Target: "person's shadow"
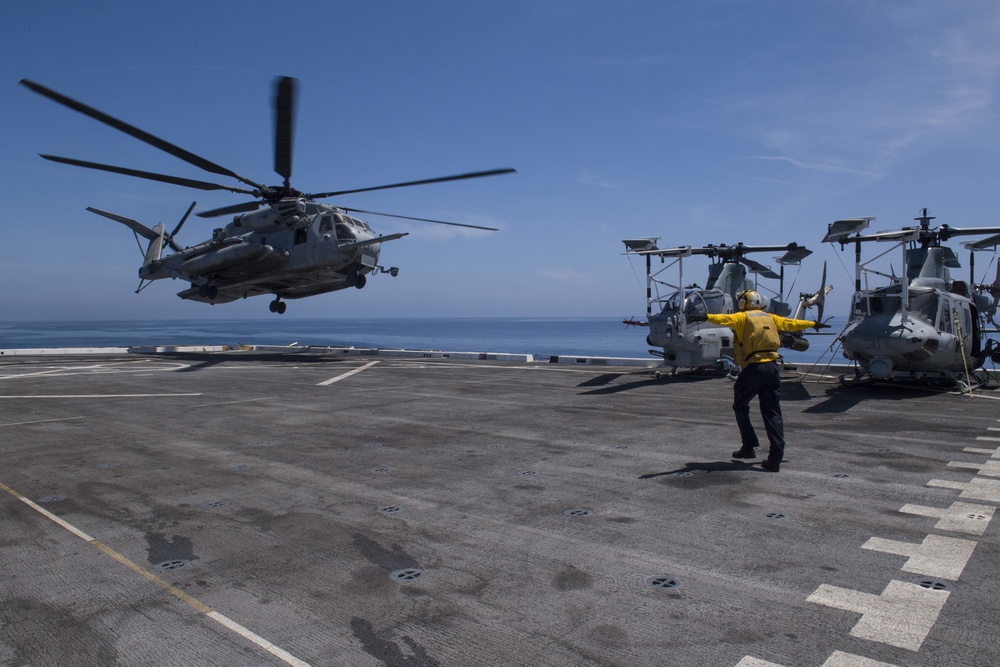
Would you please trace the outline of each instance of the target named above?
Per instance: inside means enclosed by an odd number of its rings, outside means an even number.
[[[765,472],[762,468],[754,466],[760,462],[754,461],[752,462],[734,461],[698,462],[687,462],[684,467],[677,469],[668,471],[644,474],[639,476],[639,479],[648,479],[662,476],[679,475],[685,473],[704,472],[708,473],[721,472]]]

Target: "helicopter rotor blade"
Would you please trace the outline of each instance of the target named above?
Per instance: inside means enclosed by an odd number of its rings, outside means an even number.
[[[274,171],[284,178],[284,185],[287,189],[290,185],[296,88],[297,80],[291,77],[283,77],[275,81],[274,107],[275,124]]]
[[[174,229],[166,237],[169,246],[175,251],[180,252],[181,248],[175,243],[174,238],[178,233],[190,215],[197,203],[193,201]]]
[[[754,272],[764,277],[772,279],[778,279],[781,277],[768,267],[756,261],[744,258],[740,258],[739,261],[749,267]]]
[[[504,168],[435,178],[370,187],[351,190],[337,191],[306,195],[307,198],[317,199],[343,195],[410,186],[476,178],[506,174],[511,173],[516,173],[516,169]]]
[[[337,207],[342,210],[352,212],[388,217],[447,225],[477,229],[492,231],[499,231],[499,229],[490,227],[444,221],[384,213],[367,210],[343,207]]]
[[[188,187],[203,190],[223,190],[236,193],[252,195],[256,192],[247,189],[161,174],[69,158],[44,154],[39,155],[44,159],[59,163],[115,173]]]
[[[195,216],[202,218],[208,218],[217,217],[225,215],[255,211],[259,208],[262,202],[256,201],[227,206],[199,213]]]
[[[23,79],[19,82],[31,90],[60,104],[94,119],[157,148],[206,171],[234,178],[259,190],[266,189],[264,186],[248,179],[226,168],[212,162],[98,110],[28,79]]]

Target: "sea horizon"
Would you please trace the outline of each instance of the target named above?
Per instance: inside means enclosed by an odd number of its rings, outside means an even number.
[[[373,348],[546,355],[566,355],[652,359],[644,327],[626,326],[620,317],[580,316],[528,316],[502,317],[423,317],[198,319],[23,320],[0,323],[0,349],[40,349],[74,347],[126,347],[192,345],[222,346],[257,345]],[[782,351],[789,361],[806,362],[817,361],[832,339],[828,336],[815,341],[806,352]],[[837,317],[830,331],[839,331]]]

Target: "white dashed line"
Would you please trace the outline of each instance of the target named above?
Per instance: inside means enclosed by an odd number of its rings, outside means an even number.
[[[186,603],[217,623],[236,633],[265,650],[275,657],[294,667],[309,667],[309,663],[305,662],[229,618],[215,611],[114,550],[33,502],[1,482],[0,488],[74,535],[100,550],[178,599]]]
[[[334,383],[358,373],[359,373],[366,369],[379,363],[379,361],[372,361],[360,367],[330,379],[318,383],[317,386],[327,386]]]

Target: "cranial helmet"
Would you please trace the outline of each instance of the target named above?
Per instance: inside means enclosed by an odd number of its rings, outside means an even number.
[[[758,292],[751,290],[745,290],[737,296],[737,307],[739,311],[760,310],[764,307],[763,299]]]

